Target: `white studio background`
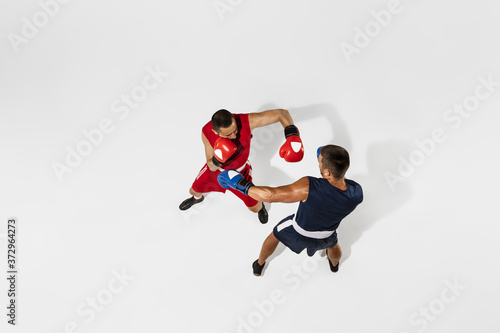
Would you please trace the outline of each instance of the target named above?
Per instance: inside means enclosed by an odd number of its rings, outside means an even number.
[[[2,332],[74,333],[79,332],[343,332],[498,332],[499,288],[498,201],[500,74],[500,7],[495,1],[364,0],[359,2],[278,0],[108,1],[0,0],[0,146],[0,220]],[[262,242],[281,218],[295,211],[297,205],[271,204],[269,224],[263,225],[232,194],[210,194],[205,202],[181,214],[178,207],[205,160],[200,129],[220,107],[238,113],[288,108],[300,130],[307,151],[303,162],[289,165],[277,156],[284,137],[279,126],[254,131],[252,158],[255,184],[276,186],[289,183],[305,175],[319,176],[315,153],[317,147],[332,142],[346,147],[352,156],[349,177],[364,185],[365,201],[342,223],[338,234],[344,253],[339,274],[332,274],[320,252],[313,259],[284,250],[258,279],[251,274],[251,263],[257,258]],[[18,302],[16,327],[7,323],[6,226],[8,217],[18,218]]]

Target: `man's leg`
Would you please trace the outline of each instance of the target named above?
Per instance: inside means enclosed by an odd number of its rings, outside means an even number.
[[[258,202],[255,206],[249,207],[247,208],[251,211],[255,213],[259,212],[262,208],[263,206],[262,202]]]
[[[258,265],[263,265],[268,258],[273,254],[277,247],[279,243],[279,240],[275,237],[273,233],[271,231],[271,234],[267,237],[262,246],[258,261]]]
[[[253,203],[247,201],[237,193],[237,194],[245,203],[251,212],[258,213],[258,215],[259,221],[263,224],[267,223],[268,221],[268,213],[266,209],[264,204],[261,202],[257,202],[254,206],[250,206],[250,208],[248,205]],[[251,175],[252,171],[251,165],[249,163],[246,168],[242,171],[242,175],[248,180],[251,181],[253,180]],[[250,198],[252,202],[253,201],[256,202],[256,200]],[[248,196],[247,199],[249,198]]]
[[[263,224],[267,223],[268,221],[268,213],[263,203],[262,202],[258,202],[255,206],[249,207],[248,207],[251,212],[258,213],[258,215],[259,221]]]
[[[204,199],[203,193],[195,192],[191,186],[189,192],[192,196],[181,203],[179,207],[180,210],[186,210],[190,208],[194,205],[202,202]]]
[[[336,245],[329,248],[327,248],[327,256],[330,262],[330,267],[333,272],[334,272],[338,271],[338,267],[340,259],[342,255],[342,251],[338,243],[338,241]]]
[[[263,203],[256,200],[242,193],[237,190],[231,188],[227,190],[231,192],[234,194],[243,201],[249,210],[253,212],[258,214],[259,221],[263,224],[264,224],[268,222],[268,213]]]
[[[269,256],[273,254],[279,243],[279,241],[272,232],[266,239],[263,244],[261,250],[259,257],[252,265],[254,275],[259,276],[261,275],[266,261]]]
[[[203,193],[199,193],[193,190],[192,186],[189,190],[189,193],[195,197],[197,198],[201,198],[203,195]]]
[[[181,203],[179,207],[180,210],[186,210],[190,208],[194,205],[202,202],[204,199],[203,193],[208,193],[214,191],[224,192],[223,190],[217,182],[217,178],[213,172],[212,173],[206,164],[205,164],[200,171],[194,181],[191,188],[190,187],[189,192],[192,196]],[[194,191],[194,187],[203,192]]]

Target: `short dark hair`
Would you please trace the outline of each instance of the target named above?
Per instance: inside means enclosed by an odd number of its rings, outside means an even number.
[[[325,145],[321,150],[321,155],[323,156],[322,163],[324,168],[329,170],[332,174],[334,178],[338,179],[342,179],[349,167],[350,163],[349,153],[342,147],[334,145]]]
[[[232,114],[232,113],[225,109],[221,109],[219,110],[213,114],[211,121],[213,129],[217,132],[219,132],[220,128],[226,128],[230,127],[234,118]]]

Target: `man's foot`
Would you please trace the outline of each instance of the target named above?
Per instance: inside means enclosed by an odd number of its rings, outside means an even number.
[[[193,197],[191,197],[185,200],[180,204],[179,209],[182,210],[186,210],[190,208],[192,206],[196,204],[200,203],[204,200],[204,196],[203,195],[200,199],[196,199]]]
[[[262,204],[262,207],[260,211],[259,209],[258,216],[259,220],[262,224],[266,224],[268,221],[268,213],[266,209],[264,204]]]
[[[333,265],[329,258],[328,257],[328,253],[327,255],[327,259],[329,263],[330,268],[332,272],[338,272],[339,267],[339,263],[341,262],[338,262],[336,266],[333,266]]]
[[[261,266],[258,262],[258,259],[254,261],[252,265],[253,270],[253,274],[256,276],[261,276],[263,268],[264,268],[265,264],[265,262]]]

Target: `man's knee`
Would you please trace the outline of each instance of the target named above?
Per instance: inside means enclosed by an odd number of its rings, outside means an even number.
[[[328,248],[327,247],[327,251],[334,253],[335,252],[341,252],[341,250],[340,246],[337,241],[337,243],[335,245]]]
[[[274,235],[274,232],[271,232],[269,236],[267,237],[271,240],[276,244],[279,244],[280,242],[278,238]]]
[[[193,195],[198,195],[203,194],[203,193],[195,191],[192,186],[189,191],[190,194]]]
[[[259,202],[255,205],[247,208],[251,211],[255,213],[259,212],[260,211],[262,207],[262,203],[260,202]]]

